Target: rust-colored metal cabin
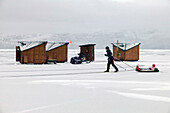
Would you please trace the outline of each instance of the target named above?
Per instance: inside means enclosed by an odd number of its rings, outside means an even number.
[[[47,42],[28,42],[24,41],[26,42],[19,42],[20,46],[17,46],[16,49],[17,49],[16,56],[16,60],[23,64],[28,63],[41,64],[46,63],[46,46]]]
[[[83,53],[84,54],[87,61],[94,61],[95,59],[94,46],[97,44],[84,44],[86,45],[82,45],[78,46],[80,47],[80,53]]]
[[[70,43],[66,42],[68,43],[63,42],[55,43],[51,43],[49,42],[46,47],[47,60],[55,60],[55,61],[60,63],[67,62],[68,52],[68,44]]]
[[[139,59],[139,45],[142,43],[112,43],[113,47],[113,55],[115,58],[115,60],[130,61],[138,61]]]

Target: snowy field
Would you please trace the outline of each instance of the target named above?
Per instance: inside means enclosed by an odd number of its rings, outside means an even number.
[[[137,62],[115,62],[120,71],[120,72],[114,74],[114,70],[111,66],[111,70],[109,73],[105,73],[107,60],[103,54],[105,54],[105,50],[96,50],[96,61],[89,64],[73,65],[68,62],[66,63],[35,65],[31,64],[25,65],[20,64],[15,62],[15,50],[0,49],[0,113],[170,113],[170,50],[140,50],[140,60]],[[137,64],[151,66],[154,62],[159,69],[160,69],[160,73],[140,73],[135,71],[134,68]],[[76,55],[79,50],[69,50],[69,58]],[[126,72],[123,68],[127,68]],[[133,67],[129,67],[129,65]],[[127,63],[128,65],[124,64]]]

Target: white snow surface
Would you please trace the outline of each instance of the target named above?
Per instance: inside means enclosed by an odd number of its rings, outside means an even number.
[[[95,62],[92,62],[88,64],[84,63],[80,65],[73,65],[68,62],[67,63],[47,64],[40,65],[26,64],[15,63],[15,50],[0,49],[0,113],[169,113],[170,111],[170,50],[140,50],[140,60],[136,62],[115,62],[120,71],[117,73],[113,73],[114,69],[111,67],[110,73],[103,73],[106,69],[107,59],[104,55],[106,50],[96,50]],[[160,73],[140,73],[135,71],[132,67],[134,67],[138,64],[150,67],[153,63],[160,69]],[[79,53],[79,50],[69,50],[69,59]],[[126,67],[126,71],[122,69]],[[128,65],[132,66],[130,68]]]

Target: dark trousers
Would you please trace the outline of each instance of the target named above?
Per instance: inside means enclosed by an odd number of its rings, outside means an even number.
[[[114,70],[118,71],[118,69],[115,65],[113,60],[108,60],[107,66],[107,70],[108,72],[110,68],[110,64],[112,64],[112,66],[116,69]]]

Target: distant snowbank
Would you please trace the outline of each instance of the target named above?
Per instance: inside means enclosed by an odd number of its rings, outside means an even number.
[[[0,49],[0,52],[5,52],[9,51],[14,52],[16,50],[14,49]]]

